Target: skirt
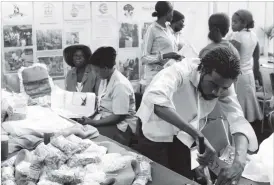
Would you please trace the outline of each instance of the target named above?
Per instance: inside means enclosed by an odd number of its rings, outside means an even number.
[[[253,122],[257,120],[261,120],[263,119],[263,115],[256,96],[256,91],[255,80],[253,72],[250,72],[252,73],[239,75],[238,79],[235,83],[235,88],[238,99],[243,111],[245,117],[249,122]]]

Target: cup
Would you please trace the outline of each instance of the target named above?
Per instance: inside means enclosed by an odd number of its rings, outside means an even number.
[[[8,148],[9,150],[8,143],[8,139],[9,139],[7,135],[2,135],[1,140],[1,161],[3,161],[7,159],[8,157],[9,152]]]
[[[44,134],[44,143],[46,146],[49,142],[50,143],[51,136],[52,138],[54,135],[55,134],[51,132],[47,132],[45,133]]]

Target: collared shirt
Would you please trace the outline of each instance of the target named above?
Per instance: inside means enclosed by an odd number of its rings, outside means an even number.
[[[166,23],[166,28],[163,27],[156,22],[153,22],[148,28],[144,37],[144,39],[142,51],[142,56],[141,60],[145,65],[145,74],[144,78],[146,79],[147,83],[148,84],[152,79],[159,71],[163,69],[163,66],[166,61],[162,61],[162,54],[163,54],[176,51],[176,44],[174,41],[174,37],[172,33],[172,28],[167,24]]]
[[[173,100],[173,95],[180,90],[182,99],[181,104],[185,111],[180,113],[183,120],[198,129],[202,127],[199,126],[199,121],[207,116],[214,108],[217,102],[219,103],[221,112],[225,115],[230,125],[231,134],[242,133],[249,139],[249,151],[255,151],[258,147],[258,142],[254,131],[250,124],[244,117],[243,112],[237,98],[233,85],[224,93],[219,98],[208,101],[202,98],[199,91],[197,89],[200,79],[200,73],[197,71],[199,59],[194,59],[186,58],[181,62],[175,63],[175,64],[164,69],[158,73],[147,88],[143,96],[141,105],[136,115],[141,119],[143,134],[150,140],[156,142],[172,142],[174,135],[178,134],[179,130],[178,128],[158,117],[154,112],[154,105],[165,106],[176,110]],[[193,144],[194,140],[190,135],[180,130],[180,140],[189,147]]]
[[[75,92],[79,92],[78,90],[82,90],[80,92],[93,92],[97,95],[100,82],[100,79],[95,73],[92,69],[92,67],[91,65],[87,65],[82,79],[81,84],[82,88],[81,89],[77,89],[77,75],[76,68],[74,67],[69,71],[68,72],[65,81],[65,87],[67,91]]]
[[[117,124],[118,129],[125,132],[128,126],[129,125],[134,133],[136,130],[136,123],[137,119],[135,116],[136,111],[135,102],[135,97],[133,88],[130,82],[122,73],[115,69],[109,81],[105,80],[101,80],[99,91],[99,113],[102,119],[113,114],[118,115],[126,115],[126,119]]]

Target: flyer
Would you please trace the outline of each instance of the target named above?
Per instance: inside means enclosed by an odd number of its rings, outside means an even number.
[[[92,31],[91,46],[93,50],[97,49],[98,47],[105,46],[111,46],[115,48],[115,50],[118,46],[118,44],[117,40],[119,39],[118,30],[118,26],[116,13],[117,3],[115,2],[91,2],[91,6],[92,8],[91,12],[92,16]]]
[[[49,2],[34,2],[34,21],[36,26],[41,26],[47,24],[55,25],[57,24],[62,25],[63,21],[63,2],[53,2],[47,1]]]
[[[7,2],[2,2],[2,16],[3,24],[5,25],[9,24],[13,25],[22,24],[31,24],[33,20],[33,3],[31,2],[9,2],[5,1]]]
[[[86,20],[91,19],[90,8],[90,2],[64,2],[64,20]]]
[[[64,45],[65,47],[70,45],[79,44],[89,45],[90,44],[91,32],[91,23],[90,21],[80,20],[75,20],[73,21],[65,21],[64,24]]]

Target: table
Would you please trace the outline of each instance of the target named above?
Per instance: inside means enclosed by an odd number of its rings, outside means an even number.
[[[189,184],[194,185],[198,185],[197,183],[192,181],[169,169],[155,162],[153,162],[152,165],[152,177],[153,181],[148,183],[147,185],[184,185]],[[132,149],[117,142],[107,137],[100,135],[100,136],[94,139],[91,140],[97,142],[107,141],[115,143],[124,148],[128,150],[128,151],[132,151],[138,153]]]

